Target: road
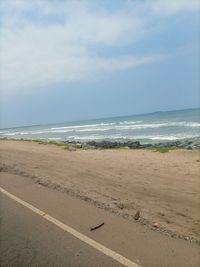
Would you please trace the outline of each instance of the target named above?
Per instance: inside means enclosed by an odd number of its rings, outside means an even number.
[[[85,240],[80,240],[79,235],[75,236],[37,213],[1,192],[1,242],[0,246],[1,266],[92,266],[127,266],[160,267],[199,266],[200,260],[200,248],[197,244],[178,239],[172,238],[142,226],[135,222],[130,222],[126,220],[74,197],[69,196],[65,193],[50,189],[33,182],[31,179],[7,173],[1,173],[1,187],[12,195],[24,201],[60,222],[70,229],[74,229],[78,233],[84,236]],[[102,227],[94,231],[90,231],[90,228],[103,222],[105,223]],[[114,255],[118,255],[125,259],[124,264],[120,263]],[[102,245],[107,253],[100,249]],[[92,245],[95,240],[96,247]],[[85,242],[88,237],[89,243]]]

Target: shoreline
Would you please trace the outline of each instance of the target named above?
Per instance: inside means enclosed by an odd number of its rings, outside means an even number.
[[[5,172],[18,174],[33,180],[37,183],[79,198],[96,206],[107,210],[136,223],[140,223],[153,230],[162,232],[170,236],[196,242],[200,244],[200,238],[195,229],[193,233],[189,229],[199,227],[199,215],[196,208],[199,204],[198,189],[199,180],[197,173],[199,169],[199,153],[195,150],[176,149],[164,154],[142,149],[88,149],[84,150],[79,147],[72,149],[64,143],[41,142],[41,141],[34,142],[18,140],[12,141],[9,140],[1,142],[2,157],[1,171]],[[134,216],[138,209],[141,214],[139,220],[135,221]],[[182,180],[182,175],[186,184],[180,184]],[[188,161],[188,165],[184,166],[186,160]],[[152,225],[157,222],[158,227]],[[46,144],[53,144],[56,146],[51,146]],[[184,172],[179,168],[185,168]],[[196,207],[193,209],[194,202]]]
[[[200,149],[200,137],[189,138],[178,140],[170,141],[166,141],[154,143],[141,143],[140,141],[128,139],[120,140],[109,140],[105,139],[97,141],[93,140],[87,141],[72,140],[74,141],[65,140],[61,140],[35,139],[25,139],[21,138],[21,139],[10,138],[4,137],[6,138],[0,138],[0,141],[8,140],[13,141],[30,141],[39,143],[50,144],[54,144],[59,146],[63,146],[66,145],[66,150],[68,146],[75,149],[119,149],[123,148],[128,149],[155,149],[156,151],[165,152],[176,149],[185,149],[189,150]]]

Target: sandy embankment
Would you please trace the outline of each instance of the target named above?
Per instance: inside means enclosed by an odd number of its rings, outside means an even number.
[[[129,218],[134,220],[133,217],[138,209],[141,215],[140,222],[149,226],[156,222],[161,230],[165,230],[175,236],[179,235],[200,240],[200,212],[199,208],[200,204],[200,158],[199,151],[190,151],[182,150],[172,151],[168,153],[162,153],[143,150],[130,150],[126,149],[110,150],[85,150],[69,151],[53,145],[38,144],[34,142],[10,141],[1,141],[0,145],[1,163],[1,171],[13,173],[17,173],[53,188],[64,191]]]

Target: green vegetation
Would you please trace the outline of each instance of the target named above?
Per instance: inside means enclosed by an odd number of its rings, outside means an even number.
[[[169,147],[155,147],[145,148],[146,150],[150,150],[155,152],[166,153],[172,150],[177,150],[182,149],[175,146],[171,146]]]
[[[48,141],[50,142],[45,142],[51,144],[58,146],[65,146],[65,144],[59,142],[53,141]]]
[[[69,148],[69,146],[67,144],[54,141],[51,141],[47,142],[43,142],[47,144],[52,144],[60,147],[66,150],[70,149]]]

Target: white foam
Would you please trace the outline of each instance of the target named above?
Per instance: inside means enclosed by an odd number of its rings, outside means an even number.
[[[67,129],[69,130],[65,129],[67,130],[64,129],[62,130],[52,130],[45,132],[48,133],[62,133],[73,132],[73,129]]]
[[[30,133],[28,132],[21,132],[18,134],[22,135],[26,135]]]
[[[170,127],[200,127],[200,123],[192,122],[167,122],[165,123],[160,123],[144,124],[127,125],[121,126],[115,126],[115,129],[125,130],[126,129],[144,129],[153,128]]]
[[[89,125],[73,127],[70,127],[71,130],[66,130],[67,133],[67,131],[84,132],[93,132],[102,131],[115,130],[119,131],[128,130],[147,129],[149,128],[153,129],[153,128],[172,127],[200,127],[200,123],[179,122],[175,122],[167,123],[169,122],[164,123],[160,123],[144,124],[136,124],[136,122],[129,124],[126,125],[127,121],[126,123],[114,124],[104,124],[92,125],[92,127],[88,127]]]
[[[117,136],[113,135],[114,136],[109,135],[111,136],[97,135],[89,135],[87,136],[72,136],[66,137],[66,139],[79,140],[97,140],[106,139],[104,138],[109,139],[116,139],[117,137]],[[118,137],[118,138],[122,138],[120,137]]]
[[[170,140],[168,141],[172,140],[171,141],[175,140],[186,139],[197,137],[200,135],[180,135],[182,134],[178,135],[178,134],[176,135],[164,135],[148,136],[142,136],[138,139],[144,139],[159,140]]]
[[[115,135],[106,135],[108,136],[102,135],[96,135],[80,136],[76,135],[70,136],[65,138],[67,139],[80,140],[95,140],[112,139],[110,140],[119,139],[124,139],[124,140],[128,139],[141,140],[145,139],[154,140],[163,140],[170,141],[184,139],[186,139],[198,137],[200,136],[196,134],[193,135],[189,134],[185,134],[167,135],[129,135],[125,136],[123,135],[117,134]]]
[[[1,135],[9,136],[13,136],[19,134],[18,132],[13,132],[15,133],[5,133]]]
[[[171,123],[175,125],[173,126],[177,126],[190,127],[200,127],[200,123],[196,122],[178,122],[174,123]]]
[[[144,121],[124,121],[119,123],[120,125],[129,124],[134,124],[141,123]]]
[[[68,126],[60,127],[54,127],[50,129],[54,131],[54,130],[73,129],[85,128],[85,131],[94,130],[96,126],[99,129],[106,129],[119,128],[123,129],[123,127],[129,128],[150,128],[167,127],[174,126],[193,127],[200,127],[200,123],[196,122],[173,122],[153,123],[147,123],[142,124],[142,121],[122,121],[124,122],[106,123],[93,124],[81,125]],[[101,126],[104,126],[104,128],[101,128]],[[110,127],[113,126],[115,127]]]
[[[158,124],[142,124],[134,125],[130,125],[124,126],[126,125],[122,126],[116,126],[115,129],[123,130],[130,129],[140,129],[155,128],[159,128],[165,126],[165,124],[164,123],[160,124],[162,123]]]
[[[93,128],[95,129],[88,128],[79,130],[75,130],[75,132],[91,132],[102,131],[106,131],[114,129],[112,128],[114,127],[109,127],[107,128]]]
[[[30,134],[35,135],[39,134],[48,133],[47,131],[31,131]]]
[[[52,138],[46,138],[49,140],[59,140],[63,139],[59,137],[56,137]]]
[[[52,130],[66,129],[70,129],[83,128],[91,127],[104,126],[109,125],[113,125],[116,123],[98,123],[100,124],[95,124],[79,125],[70,126],[58,127],[54,127],[50,129]]]
[[[0,134],[5,134],[11,132],[9,131],[5,131],[7,130],[3,131],[0,131]]]

